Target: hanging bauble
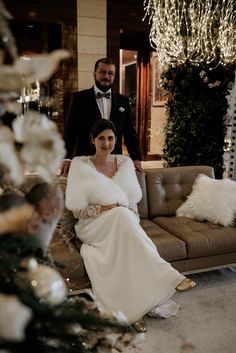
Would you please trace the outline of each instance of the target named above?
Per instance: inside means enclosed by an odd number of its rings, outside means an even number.
[[[43,265],[39,265],[35,259],[31,259],[28,264],[28,271],[26,274],[27,279],[30,281],[30,284],[35,295],[41,302],[50,305],[58,305],[62,303],[66,299],[67,293],[67,289],[64,280],[58,272],[54,269],[48,266]]]

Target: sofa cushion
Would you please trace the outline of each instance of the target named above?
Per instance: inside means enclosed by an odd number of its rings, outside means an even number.
[[[170,234],[159,226],[149,220],[145,219],[141,219],[140,223],[144,230],[154,243],[156,246],[161,257],[168,262],[186,258],[187,256],[185,243],[181,240]]]
[[[184,167],[161,168],[146,170],[147,189],[147,193],[149,214],[149,218],[153,218],[159,216],[174,216],[178,207],[187,200],[187,196],[192,192],[192,185],[196,177],[201,173],[203,173],[213,178],[214,174],[213,168],[208,166],[182,166]]]
[[[217,180],[211,178],[201,173],[196,179],[193,186],[193,190],[186,202],[179,207],[176,212],[176,216],[183,216],[196,219],[197,220],[202,221],[206,220],[213,223],[228,226],[233,224],[236,212],[236,182],[228,179]]]
[[[200,222],[190,218],[184,217],[157,217],[153,219],[153,222],[160,226],[186,243],[187,251],[187,257],[192,258],[208,256],[212,255],[228,253],[236,251],[236,229],[233,227],[225,227],[207,222]]]

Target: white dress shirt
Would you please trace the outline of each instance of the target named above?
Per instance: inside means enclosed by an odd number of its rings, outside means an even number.
[[[109,99],[105,97],[100,97],[102,98],[96,98],[97,103],[103,119],[107,119],[107,121],[110,117],[111,109],[111,96]],[[94,85],[94,87],[95,97],[98,92],[99,92],[103,94],[104,92],[99,89],[98,89],[96,85]],[[111,95],[111,89],[110,89],[105,93],[110,93]]]

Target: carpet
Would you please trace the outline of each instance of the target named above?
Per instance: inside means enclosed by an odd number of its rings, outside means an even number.
[[[180,310],[176,316],[166,319],[146,317],[147,329],[145,336],[145,341],[133,348],[126,349],[125,353],[210,353],[236,353],[236,273],[234,268],[212,271],[187,276],[197,282],[197,286],[193,289],[189,291],[175,294],[172,299],[180,304]]]

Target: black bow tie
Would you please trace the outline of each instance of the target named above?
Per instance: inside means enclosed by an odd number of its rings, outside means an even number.
[[[108,99],[110,99],[110,92],[105,93],[97,92],[96,97],[97,99],[100,98],[104,97]]]

